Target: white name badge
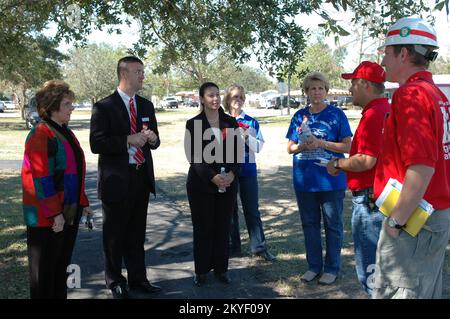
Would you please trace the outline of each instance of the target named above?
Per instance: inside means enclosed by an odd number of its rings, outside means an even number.
[[[142,122],[149,122],[149,118],[148,117],[144,117],[143,119],[142,117]]]

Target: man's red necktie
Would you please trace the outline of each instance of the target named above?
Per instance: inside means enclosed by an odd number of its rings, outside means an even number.
[[[130,118],[131,134],[136,134],[137,124],[137,116],[133,98],[130,98],[129,104],[130,108]],[[138,165],[142,164],[145,160],[141,147],[137,147],[137,150],[135,154],[134,153],[134,158],[136,162]]]

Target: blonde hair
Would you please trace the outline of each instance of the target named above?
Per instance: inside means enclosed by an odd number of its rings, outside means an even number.
[[[52,113],[59,111],[61,102],[65,97],[69,98],[73,100],[75,96],[74,92],[72,91],[67,83],[61,80],[51,80],[44,83],[43,87],[36,93],[37,110],[41,118],[48,119],[50,118]]]
[[[303,82],[303,87],[302,85],[303,90],[305,93],[306,95],[311,85],[311,82],[315,81],[319,81],[323,83],[326,91],[327,93],[329,90],[330,86],[329,82],[327,78],[323,73],[319,72],[311,72],[313,73],[309,73],[305,78]]]
[[[230,108],[231,92],[234,90],[239,90],[242,96],[242,98],[245,102],[246,97],[245,96],[245,90],[243,86],[238,84],[232,84],[227,90],[225,95],[224,98],[223,104],[225,109],[229,114],[230,112]]]

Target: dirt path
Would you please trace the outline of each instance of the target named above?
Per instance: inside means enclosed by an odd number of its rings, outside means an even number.
[[[151,199],[147,222],[146,261],[148,269],[148,277],[152,283],[160,285],[163,289],[161,293],[155,294],[153,298],[200,299],[206,299],[217,298],[222,299],[245,298],[255,299],[266,298],[365,298],[354,278],[342,277],[337,284],[329,287],[320,286],[315,283],[307,284],[292,281],[297,279],[285,275],[288,268],[297,268],[288,272],[300,275],[303,270],[293,261],[288,258],[284,260],[283,253],[279,253],[279,260],[273,264],[256,257],[250,256],[244,252],[243,256],[231,258],[229,269],[233,281],[231,285],[225,285],[216,281],[212,273],[209,275],[207,284],[200,288],[193,286],[192,281],[193,271],[192,238],[192,227],[189,212],[185,206],[178,203],[160,189],[157,199]],[[69,299],[100,299],[111,298],[111,293],[105,288],[104,276],[101,228],[101,209],[99,201],[95,200],[95,171],[89,171],[87,178],[87,190],[92,206],[96,213],[94,219],[96,229],[89,231],[81,226],[72,261],[79,266],[81,271],[81,288],[69,290]],[[284,283],[292,287],[286,291],[282,289]]]

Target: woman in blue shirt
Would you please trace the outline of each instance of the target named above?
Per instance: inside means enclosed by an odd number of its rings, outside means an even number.
[[[255,158],[255,153],[260,152],[264,142],[260,129],[259,124],[257,120],[244,113],[242,107],[245,101],[245,90],[241,85],[233,84],[227,91],[224,98],[224,107],[236,119],[245,139],[245,160],[241,167],[239,178],[239,191],[246,224],[249,235],[251,252],[263,258],[268,261],[273,261],[277,258],[269,252],[266,246],[264,231],[258,206],[258,191],[257,170]],[[232,252],[240,252],[241,246],[239,228],[238,203],[236,202],[232,218],[230,235]]]
[[[286,136],[289,140],[287,149],[289,154],[293,154],[293,180],[303,228],[308,266],[308,271],[302,276],[302,280],[308,282],[313,280],[323,271],[319,284],[331,284],[335,282],[340,266],[340,254],[343,241],[343,202],[346,186],[346,177],[342,172],[336,177],[329,175],[326,168],[326,162],[335,158],[342,158],[344,153],[349,153],[352,133],[346,115],[339,109],[324,102],[329,89],[329,83],[326,77],[320,72],[313,72],[306,76],[303,85],[303,90],[311,102],[308,106],[296,112],[292,118],[289,129]],[[323,216],[326,239],[326,254],[324,262],[322,254],[321,231],[321,218]]]

